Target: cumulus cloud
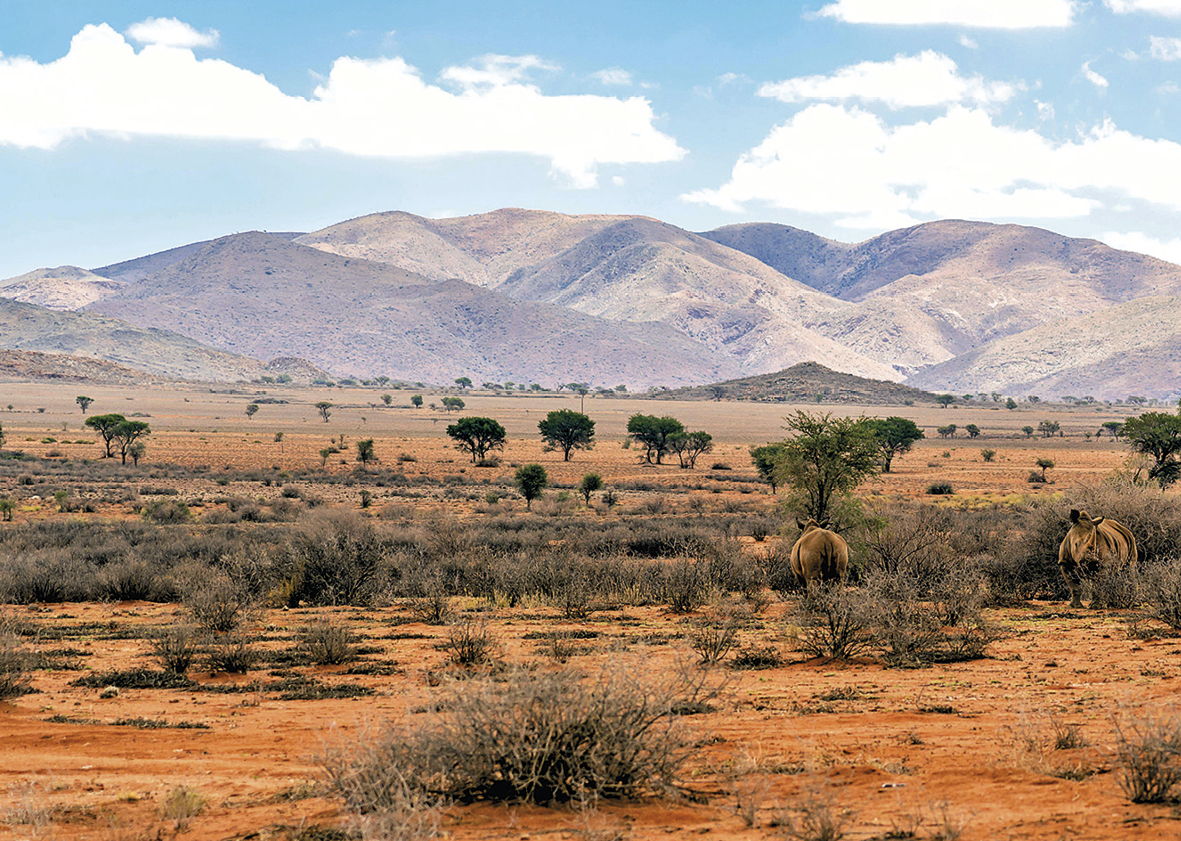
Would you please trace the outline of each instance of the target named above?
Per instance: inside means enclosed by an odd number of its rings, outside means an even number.
[[[1161,15],[1174,17],[1181,16],[1181,0],[1104,0],[1106,6],[1117,14],[1127,14],[1139,12],[1153,13]]]
[[[1089,60],[1083,64],[1080,69],[1085,79],[1100,89],[1106,89],[1109,85],[1109,81],[1099,73],[1091,69]]]
[[[978,42],[965,34],[961,34],[958,39],[958,43],[965,48],[974,50],[979,48]]]
[[[1147,254],[1174,263],[1181,264],[1181,239],[1160,240],[1138,232],[1109,232],[1101,237],[1102,241],[1116,248]]]
[[[447,67],[441,78],[459,88],[458,93],[424,81],[419,72],[401,58],[368,60],[346,57],[336,59],[327,77],[308,98],[287,95],[260,75],[220,60],[197,60],[191,49],[152,43],[138,51],[106,24],[86,27],[74,37],[67,55],[46,65],[27,58],[0,57],[0,145],[52,149],[68,139],[96,133],[127,137],[162,136],[250,141],[288,150],[322,148],[363,156],[405,158],[482,153],[521,153],[549,159],[554,170],[581,188],[595,185],[598,165],[680,160],[685,153],[672,138],[655,129],[651,104],[642,97],[619,98],[589,95],[548,96],[526,80],[528,72],[551,67],[536,57],[485,56],[475,67]]]
[[[211,29],[202,32],[175,18],[156,18],[150,17],[142,21],[131,25],[127,31],[127,35],[138,43],[183,48],[211,48],[217,45],[220,37],[217,30]]]
[[[1033,130],[997,125],[984,109],[955,106],[936,119],[891,126],[875,115],[855,107],[815,103],[799,112],[737,161],[728,182],[716,189],[702,189],[681,198],[737,212],[751,202],[804,212],[831,215],[843,226],[881,229],[927,218],[1034,219],[1081,217],[1102,205],[1098,196],[1110,193],[1124,200],[1140,200],[1181,211],[1181,144],[1133,135],[1105,121],[1073,141],[1055,142]]]
[[[1012,99],[1018,87],[1006,83],[985,81],[981,76],[965,77],[959,74],[956,63],[945,55],[927,49],[917,56],[896,55],[893,60],[884,62],[867,61],[842,68],[830,75],[800,77],[763,85],[758,94],[788,102],[815,100],[835,101],[857,99],[867,102],[881,102],[891,108],[926,107],[968,102],[979,104],[1000,103]]]
[[[820,8],[819,15],[850,23],[898,25],[943,25],[995,29],[1016,29],[1071,26],[1076,8],[1076,0],[837,0]],[[1171,0],[1111,0],[1111,2],[1167,2]]]
[[[1150,53],[1153,59],[1164,61],[1172,61],[1181,60],[1181,38],[1169,37],[1162,37],[1150,36]]]
[[[633,84],[633,79],[632,75],[629,71],[619,68],[606,68],[590,74],[603,84],[611,86],[629,86]]]

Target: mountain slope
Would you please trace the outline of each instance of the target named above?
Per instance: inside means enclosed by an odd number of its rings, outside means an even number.
[[[1012,394],[1035,394],[1048,397],[1089,396],[1105,400],[1121,399],[1131,394],[1170,399],[1181,393],[1181,296],[1147,297],[1115,306],[1101,312],[1062,320],[998,340],[917,374],[910,381],[917,386],[957,393],[1000,391]]]
[[[835,371],[813,362],[805,362],[777,372],[721,382],[710,385],[653,394],[655,399],[697,400],[717,399],[746,400],[761,402],[802,402],[839,403],[865,405],[908,405],[916,402],[935,403],[935,394],[895,382],[864,378]]]
[[[32,351],[104,360],[164,377],[208,381],[254,380],[264,372],[264,365],[259,361],[212,349],[182,335],[166,331],[137,327],[123,321],[90,313],[61,312],[0,298],[0,347],[9,350]]]
[[[124,284],[74,266],[62,266],[55,268],[44,268],[0,281],[0,297],[57,310],[76,310],[120,289]]]
[[[617,382],[644,384],[698,382],[734,373],[737,366],[710,353],[705,347],[661,324],[617,324],[549,305],[518,301],[458,280],[434,281],[392,266],[333,254],[256,232],[217,239],[184,260],[150,276],[93,305],[92,309],[143,325],[171,329],[223,349],[259,358],[294,354],[338,372],[448,382],[460,373],[478,379]]]

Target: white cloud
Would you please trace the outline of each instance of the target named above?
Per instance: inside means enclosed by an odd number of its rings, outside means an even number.
[[[1100,89],[1106,89],[1109,85],[1109,81],[1104,77],[1090,68],[1090,63],[1089,61],[1082,64],[1081,71],[1085,79]]]
[[[1071,26],[1076,8],[1076,0],[836,0],[820,9],[819,15],[850,23],[900,25],[942,25],[997,29],[1016,29]],[[1168,0],[1137,0],[1141,2],[1168,2]]]
[[[1165,16],[1181,16],[1181,0],[1104,0],[1105,4],[1116,14],[1126,14],[1138,12],[1153,13]]]
[[[1163,61],[1172,61],[1181,60],[1181,38],[1150,36],[1150,51],[1152,58]]]
[[[917,56],[896,55],[893,60],[885,62],[863,62],[842,68],[831,75],[800,77],[763,85],[758,92],[760,96],[773,97],[785,102],[816,100],[836,101],[853,99],[882,102],[891,108],[934,106],[965,102],[980,104],[1005,102],[1013,97],[1018,88],[1011,84],[985,81],[981,76],[966,77],[959,75],[956,63],[945,55],[927,49]]]
[[[629,86],[633,84],[633,79],[632,75],[629,71],[619,68],[607,68],[592,73],[591,76],[599,80],[602,84],[612,86]]]
[[[1055,109],[1052,103],[1046,103],[1038,100],[1034,100],[1039,119],[1045,121],[1054,119],[1055,115]]]
[[[589,95],[548,96],[523,80],[529,71],[550,67],[537,57],[488,56],[476,67],[449,67],[441,76],[462,88],[457,94],[423,80],[417,70],[400,58],[369,60],[337,58],[326,80],[308,98],[286,95],[262,76],[220,60],[198,60],[189,49],[152,44],[138,52],[106,24],[86,27],[74,37],[67,55],[45,65],[27,58],[0,57],[0,145],[51,149],[68,139],[98,133],[124,137],[160,136],[251,141],[282,149],[324,148],[361,156],[406,158],[483,153],[518,153],[548,158],[554,170],[580,187],[594,186],[598,164],[678,161],[685,153],[672,138],[655,129],[651,104],[642,97],[621,98]]]
[[[968,49],[978,49],[979,45],[977,41],[964,34],[961,34],[958,39],[958,43],[962,46]]]
[[[1128,232],[1124,233],[1110,232],[1101,237],[1102,241],[1116,248],[1147,254],[1174,263],[1181,264],[1181,239],[1159,240],[1138,232]]]
[[[1181,144],[1167,140],[1153,140],[1116,129],[1109,121],[1070,142],[1056,142],[1034,131],[997,125],[983,109],[955,106],[940,118],[894,126],[859,108],[816,103],[799,112],[736,162],[729,181],[717,189],[703,189],[681,198],[737,212],[752,202],[809,213],[833,215],[839,224],[882,228],[880,220],[929,218],[1046,219],[1084,216],[1102,205],[1097,196],[1109,193],[1122,200],[1138,200],[1181,211]]]
[[[149,18],[131,25],[127,31],[127,35],[138,43],[181,48],[210,48],[218,45],[219,35],[218,30],[210,29],[202,32],[175,18]]]
[[[728,72],[718,76],[715,81],[721,86],[725,86],[737,83],[748,83],[752,81],[746,74],[740,73]]]

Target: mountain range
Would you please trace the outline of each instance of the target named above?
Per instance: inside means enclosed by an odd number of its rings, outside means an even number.
[[[277,357],[296,357],[335,375],[449,382],[460,375],[482,381],[623,383],[631,387],[696,385],[764,374],[810,360],[841,372],[933,390],[1014,394],[1173,397],[1181,384],[1181,265],[1036,228],[951,220],[922,224],[849,245],[778,223],[739,224],[697,234],[646,216],[569,215],[537,210],[504,209],[474,216],[435,220],[399,211],[362,216],[307,234],[249,232],[191,244],[104,267],[42,269],[0,282],[0,296],[79,319],[68,327],[48,316],[31,319],[21,332],[0,321],[0,348],[87,355],[161,374],[203,379],[248,378],[252,367]],[[114,323],[128,332],[113,344],[97,338]],[[151,369],[135,363],[147,356],[160,359]],[[174,351],[159,351],[159,342],[176,342]]]

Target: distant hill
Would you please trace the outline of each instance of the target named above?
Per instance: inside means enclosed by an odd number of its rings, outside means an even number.
[[[1101,400],[1121,400],[1130,395],[1173,400],[1181,395],[1181,296],[1143,298],[1088,315],[1061,320],[998,340],[915,375],[914,384],[956,393],[1002,391],[1017,395],[1034,394],[1044,398],[1092,396]]]
[[[479,380],[588,381],[634,384],[699,382],[738,372],[736,364],[667,326],[656,324],[618,324],[555,306],[521,301],[457,280],[433,280],[392,266],[325,252],[255,231],[215,240],[176,263],[91,306],[92,310],[145,326],[176,331],[221,349],[261,359],[295,355],[340,374],[449,382],[461,374]]]
[[[653,397],[657,399],[698,400],[745,400],[757,402],[818,403],[840,403],[870,405],[909,405],[913,403],[934,403],[936,394],[890,381],[868,379],[835,371],[814,362],[804,362],[778,372],[726,381],[710,385],[655,393]]]
[[[58,310],[76,310],[120,289],[124,284],[74,266],[61,266],[56,268],[44,268],[0,281],[0,297]]]
[[[29,381],[95,383],[118,385],[140,385],[170,382],[169,378],[158,376],[136,369],[93,358],[27,351],[0,350],[0,380],[22,382]]]
[[[98,268],[92,270],[94,274],[126,283],[134,283],[186,259],[210,244],[210,240],[192,243],[137,258]],[[299,232],[281,232],[268,235],[287,240],[292,240],[303,235]]]

